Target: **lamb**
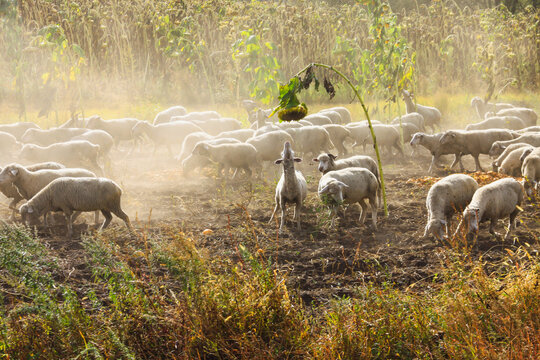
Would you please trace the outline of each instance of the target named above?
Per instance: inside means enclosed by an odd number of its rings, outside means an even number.
[[[343,124],[344,122],[342,119],[341,114],[337,111],[331,110],[325,109],[327,110],[322,110],[318,113],[306,116],[309,118],[305,120],[307,120],[311,122],[315,125],[320,125],[327,124],[327,122],[326,118],[327,118],[332,122],[330,123],[339,124]],[[309,119],[312,118],[316,120],[312,121]],[[323,120],[319,120],[319,118],[321,119]]]
[[[485,102],[482,98],[478,97],[474,97],[471,101],[471,105],[476,111],[478,115],[481,119],[485,119],[485,114],[489,112],[493,112],[495,113],[501,110],[515,107],[511,104],[505,103],[493,103]]]
[[[474,157],[476,167],[476,171],[483,171],[479,159],[479,154],[489,154],[492,145],[495,141],[508,140],[515,138],[513,134],[510,130],[496,129],[491,129],[489,130],[459,131],[453,130],[446,131],[440,138],[440,143],[454,148],[460,149],[461,154],[464,155],[469,154]]]
[[[509,224],[508,229],[505,235],[505,239],[509,237],[510,231],[516,227],[515,221],[521,204],[523,200],[523,187],[518,181],[512,178],[504,178],[493,182],[478,189],[474,194],[469,205],[464,209],[462,219],[454,235],[455,236],[465,227],[467,233],[474,232],[478,233],[479,229],[479,224],[484,221],[490,220],[489,232],[493,235],[498,235],[494,230],[497,220],[509,216]]]
[[[222,132],[229,131],[238,130],[242,128],[241,122],[235,119],[231,118],[218,118],[220,119],[198,120],[193,120],[192,123],[198,126],[210,135],[215,136]]]
[[[185,158],[182,162],[183,175],[188,176],[191,171],[200,168],[207,166],[212,164],[211,160],[207,157],[191,153],[190,155]],[[214,145],[229,144],[242,143],[238,140],[233,138],[225,138],[217,139],[213,139],[200,141],[199,142]],[[225,176],[229,176],[226,172]],[[221,172],[219,175],[222,176]]]
[[[240,129],[238,130],[228,131],[220,133],[217,136],[213,137],[217,139],[222,138],[233,138],[238,140],[242,142],[246,142],[251,137],[255,136],[255,131],[251,129]]]
[[[510,145],[504,149],[504,151],[503,152],[501,148],[502,153],[499,153],[499,151],[495,152],[494,150],[492,153],[493,145],[491,150],[490,151],[489,156],[493,157],[497,155],[499,155],[499,156],[496,160],[492,162],[493,171],[498,171],[499,165],[500,167],[502,163],[511,152],[517,149],[524,147],[528,147],[531,145],[524,143],[516,143]]]
[[[334,123],[328,115],[331,113],[319,114],[321,113],[317,114],[312,114],[305,117],[304,116],[304,120],[308,121],[312,124],[318,126],[329,124],[333,124]]]
[[[328,132],[323,126],[306,126],[301,128],[286,129],[285,131],[291,135],[298,150],[304,154],[312,154],[313,156],[317,156],[321,150],[328,152],[334,145],[331,140]]]
[[[233,178],[237,176],[238,169],[243,169],[250,178],[253,171],[250,169],[258,167],[258,156],[256,148],[253,145],[244,143],[213,145],[202,142],[197,144],[193,150],[193,154],[204,156],[219,164],[218,172],[221,173],[223,168],[225,174],[228,174],[229,168],[236,168]]]
[[[350,112],[347,108],[343,107],[331,107],[333,108],[326,109],[319,111],[322,113],[330,111],[334,111],[340,114],[341,120],[340,124],[347,124],[352,122],[352,117]]]
[[[358,202],[362,208],[359,220],[362,225],[364,223],[367,213],[367,208],[366,199],[368,199],[372,210],[372,221],[373,229],[377,231],[377,198],[381,196],[378,194],[381,190],[378,180],[372,172],[365,168],[348,168],[329,172],[322,176],[319,182],[318,191],[319,198],[324,201],[325,200],[330,204],[332,217],[331,225],[334,226],[338,206],[344,203],[354,203]]]
[[[522,162],[521,158],[525,151],[528,151],[528,149],[534,149],[534,147],[528,146],[524,146],[526,147],[521,147],[512,151],[508,155],[501,163],[498,172],[502,174],[506,174],[511,176],[518,177],[522,175],[521,170],[522,166]]]
[[[303,202],[307,195],[307,183],[302,173],[294,168],[294,162],[302,162],[301,158],[295,157],[291,147],[291,143],[287,141],[284,144],[282,157],[274,162],[277,164],[282,164],[283,168],[283,172],[276,187],[275,196],[275,200],[276,204],[269,222],[271,222],[275,215],[279,207],[281,210],[281,221],[279,229],[281,233],[285,220],[285,212],[287,203],[295,203],[294,219],[297,221],[297,228],[299,232],[301,230],[300,217],[300,213],[302,209]]]
[[[10,183],[0,184],[0,190],[7,198],[11,198],[12,200],[8,207],[12,210],[12,214],[10,220],[15,221],[15,212],[17,211],[16,204],[24,198],[18,193],[17,188]],[[45,163],[40,163],[32,165],[26,167],[27,170],[32,172],[44,169],[61,169],[66,167],[61,164],[53,162],[47,162]],[[0,174],[2,170],[0,167]]]
[[[424,117],[420,114],[416,112],[412,112],[401,116],[401,121],[402,124],[409,123],[413,124],[417,127],[418,127],[420,132],[425,130],[425,122]],[[391,124],[395,125],[399,125],[400,123],[400,118],[398,117],[397,117],[392,120]]]
[[[347,128],[342,125],[334,124],[329,124],[321,126],[329,133],[331,142],[332,142],[337,150],[339,155],[342,156],[347,155],[348,151],[344,144],[347,139],[351,137],[351,132]]]
[[[22,136],[28,129],[32,128],[39,129],[39,126],[31,122],[16,122],[18,123],[8,124],[4,124],[0,125],[0,131],[8,133],[14,136],[18,140],[20,140]]]
[[[403,157],[403,150],[401,144],[399,131],[395,127],[391,125],[385,125],[379,124],[377,125],[373,125],[373,129],[377,140],[378,146],[385,147],[390,154],[392,154],[392,147],[396,148]],[[373,139],[369,131],[369,134],[364,140],[363,144],[373,144]],[[353,144],[353,149],[355,146]]]
[[[128,118],[105,120],[98,116],[92,117],[88,120],[87,128],[91,129],[95,129],[104,130],[112,136],[115,141],[115,145],[117,145],[122,141],[128,141],[133,139],[131,130],[140,120],[133,118]]]
[[[182,144],[186,136],[195,132],[202,132],[203,130],[198,126],[193,123],[185,121],[174,121],[157,125],[153,125],[146,122],[138,122],[132,129],[133,138],[140,138],[145,134],[154,144],[154,154],[159,146],[167,146],[170,155],[172,154],[171,145]]]
[[[452,163],[451,168],[452,168],[459,162],[462,169],[463,167],[461,160],[460,151],[456,148],[449,145],[441,145],[440,140],[443,134],[439,133],[431,135],[423,133],[415,133],[410,141],[410,145],[414,147],[420,145],[424,147],[429,150],[432,156],[432,160],[428,172],[431,173],[434,168],[438,166],[438,162],[441,155],[454,154],[455,156],[454,162]]]
[[[105,220],[99,229],[100,232],[109,225],[112,219],[111,212],[123,220],[129,231],[133,230],[128,216],[121,208],[121,200],[122,190],[114,181],[105,178],[85,177],[74,178],[72,177],[63,177],[54,180],[45,187],[34,196],[25,204],[21,206],[20,211],[23,221],[31,224],[35,224],[40,215],[45,214],[50,211],[63,211],[67,221],[67,237],[71,240],[73,231],[72,226],[74,218],[74,212],[91,211],[101,211],[105,218]]]
[[[186,109],[182,106],[174,106],[169,108],[158,113],[155,117],[153,121],[153,125],[157,125],[162,123],[166,123],[170,122],[172,117],[177,116],[183,116],[187,114],[187,113]]]
[[[435,183],[429,190],[426,200],[426,206],[428,213],[428,221],[424,233],[424,238],[432,234],[437,238],[441,239],[448,234],[448,229],[453,214],[457,211],[462,211],[470,202],[475,192],[478,188],[478,184],[474,178],[464,174],[454,174],[445,177]],[[447,229],[443,233],[443,225]]]
[[[518,117],[514,116],[497,116],[493,117],[490,117],[478,123],[472,124],[468,124],[465,129],[468,130],[484,130],[497,128],[504,129],[517,130],[525,128],[525,122]]]
[[[31,144],[25,144],[22,148],[18,158],[33,162],[40,162],[55,161],[70,167],[82,167],[89,166],[89,168],[101,174],[103,171],[97,161],[100,153],[100,146],[91,143],[85,140],[73,140],[66,142],[53,144],[47,147],[43,147]]]
[[[412,94],[405,90],[403,90],[402,95],[406,105],[406,112],[409,113],[417,112],[423,116],[426,127],[431,127],[433,131],[437,125],[440,129],[441,114],[439,110],[434,107],[431,107],[418,104],[414,104],[412,100]]]
[[[29,143],[38,145],[43,146],[48,146],[55,143],[63,142],[71,140],[75,136],[79,136],[87,131],[87,129],[73,128],[54,128],[46,130],[31,128],[26,131],[23,135],[21,139],[22,143]]]
[[[190,156],[196,144],[201,141],[208,140],[212,139],[212,136],[211,136],[205,132],[195,132],[185,136],[180,153],[174,158],[178,161],[182,161]]]
[[[495,116],[515,116],[521,118],[524,122],[527,127],[531,126],[535,126],[537,121],[538,116],[534,110],[527,108],[521,107],[519,108],[513,108],[503,109],[497,112]]]
[[[538,182],[540,179],[540,148],[537,147],[533,149],[531,148],[524,151],[520,159],[522,163],[521,171],[524,178],[524,186],[526,193],[528,197],[533,197],[533,189],[537,191],[538,189]]]
[[[293,143],[293,137],[285,131],[281,130],[270,132],[260,135],[254,137],[247,140],[246,143],[254,146],[257,151],[259,160],[262,161],[273,161],[281,156],[282,144],[288,141],[288,142]]]
[[[522,135],[511,140],[501,141],[495,141],[492,145],[489,151],[489,156],[495,156],[501,154],[505,148],[512,144],[523,143],[529,144],[534,147],[540,147],[540,133],[527,133]]]

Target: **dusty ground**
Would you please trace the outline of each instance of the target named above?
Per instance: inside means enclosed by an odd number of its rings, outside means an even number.
[[[437,275],[445,266],[452,245],[446,242],[441,243],[432,238],[422,239],[426,219],[425,198],[430,186],[407,180],[426,176],[430,158],[426,153],[419,157],[405,159],[383,158],[390,215],[385,218],[379,210],[378,231],[374,232],[368,227],[358,224],[359,207],[354,206],[348,209],[335,228],[330,227],[326,210],[318,200],[316,191],[319,175],[313,162],[305,161],[301,167],[308,180],[309,192],[305,211],[302,215],[302,231],[298,232],[290,220],[283,234],[277,235],[277,222],[268,223],[274,204],[274,190],[279,168],[274,165],[267,166],[265,180],[249,180],[224,181],[216,179],[214,170],[205,170],[186,179],[174,160],[157,160],[170,157],[164,152],[154,158],[149,148],[128,156],[125,151],[114,154],[114,178],[124,189],[123,206],[139,232],[149,231],[169,236],[173,232],[181,231],[193,238],[199,250],[213,257],[223,256],[238,260],[237,246],[242,244],[277,263],[279,268],[288,272],[289,287],[296,289],[305,303],[324,302],[332,297],[353,294],[355,287],[363,283],[390,281],[400,288],[415,291],[423,291],[437,285]],[[527,204],[519,218],[524,222],[514,234],[515,241],[507,241],[488,235],[486,223],[482,225],[480,235],[472,247],[472,255],[485,261],[488,269],[496,269],[498,263],[507,252],[524,243],[530,244],[530,253],[536,255],[540,249],[540,208],[536,205]],[[49,230],[40,228],[39,235],[65,262],[63,266],[73,280],[83,282],[92,275],[80,253],[79,235],[92,228],[92,216],[87,216],[75,227],[76,239],[69,241],[64,239],[65,227],[58,225]],[[123,224],[115,218],[112,228],[120,234],[125,234]],[[133,235],[130,246],[141,241],[141,236]],[[466,168],[473,169],[473,159],[466,159]],[[3,206],[0,216],[7,218],[9,213]],[[202,235],[204,229],[212,229],[212,234]],[[482,161],[486,168],[490,161],[486,156]],[[502,220],[498,226],[498,232],[504,232]],[[291,208],[287,218],[292,219]]]

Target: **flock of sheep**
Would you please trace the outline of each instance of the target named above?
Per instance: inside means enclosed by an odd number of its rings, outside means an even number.
[[[58,127],[45,130],[32,123],[0,124],[0,146],[10,163],[0,170],[0,191],[10,199],[11,219],[15,221],[17,209],[26,224],[37,225],[41,215],[46,226],[48,212],[62,211],[67,219],[67,235],[71,238],[73,221],[82,212],[94,211],[97,225],[100,211],[106,219],[99,229],[107,228],[114,213],[131,229],[130,219],[121,209],[120,202],[122,191],[114,181],[105,177],[111,170],[111,152],[123,142],[131,142],[131,152],[145,140],[154,144],[154,152],[164,145],[172,158],[174,147],[181,145],[181,152],[175,156],[186,176],[195,170],[218,164],[218,176],[238,178],[242,170],[248,178],[263,176],[263,169],[271,162],[282,166],[283,170],[275,192],[275,207],[270,220],[281,210],[280,232],[284,226],[286,205],[294,204],[296,227],[301,228],[300,214],[308,191],[306,179],[294,165],[302,160],[298,154],[316,161],[321,175],[318,187],[318,196],[330,209],[333,225],[341,204],[360,203],[360,223],[364,223],[370,207],[373,230],[377,230],[377,210],[381,203],[381,181],[377,164],[370,156],[353,154],[373,143],[367,121],[353,121],[348,109],[341,107],[326,109],[295,122],[278,123],[268,110],[259,109],[254,102],[247,100],[243,102],[251,127],[246,129],[239,120],[221,117],[216,111],[188,112],[181,106],[175,106],[158,113],[152,123],[132,118],[105,120],[98,116],[87,118],[73,118]],[[387,152],[387,156],[405,156],[402,144],[410,144],[414,154],[419,144],[429,150],[432,156],[429,172],[439,165],[440,156],[450,154],[455,156],[452,168],[459,163],[463,172],[462,155],[473,155],[477,170],[482,170],[478,155],[499,156],[493,163],[494,170],[516,177],[522,176],[526,179],[521,183],[512,178],[506,178],[480,188],[471,176],[456,173],[440,180],[429,191],[426,202],[428,214],[425,236],[432,234],[439,238],[448,235],[448,224],[456,210],[465,210],[457,230],[477,231],[480,221],[491,220],[490,233],[498,219],[509,217],[510,223],[507,233],[512,229],[525,193],[531,196],[540,178],[540,127],[536,126],[537,115],[533,110],[508,104],[492,104],[475,97],[472,103],[482,121],[464,129],[428,134],[425,130],[441,128],[441,114],[438,109],[414,103],[411,93],[403,91],[407,114],[387,124],[372,120],[378,145]],[[17,204],[23,199],[28,201],[18,209]],[[335,148],[337,155],[331,153]]]

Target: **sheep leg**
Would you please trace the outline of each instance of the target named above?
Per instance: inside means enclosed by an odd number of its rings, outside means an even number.
[[[436,159],[435,155],[432,155],[432,161],[428,170],[428,173],[431,173],[433,169],[434,166],[436,166],[435,161],[436,163]]]
[[[372,211],[372,222],[373,228],[376,232],[377,228],[377,203],[375,197],[371,197],[373,198],[370,198],[370,203]]]
[[[473,155],[475,161],[476,167],[476,171],[484,171],[481,166],[481,165],[479,161],[479,155],[477,154],[478,155]]]
[[[279,231],[281,232],[285,221],[286,203],[282,198],[280,202],[281,212],[281,219]]]
[[[512,229],[516,229],[516,218],[519,212],[520,211],[516,208],[510,215],[509,220],[508,229],[505,235],[505,239],[507,239],[509,238],[509,234]]]
[[[98,210],[94,212],[94,224],[97,226],[99,223],[99,210]]]
[[[365,201],[365,199],[359,201],[359,203],[361,207],[361,213],[359,219],[360,224],[364,224],[367,214],[367,205]]]
[[[276,213],[279,206],[278,199],[276,199],[276,204],[274,208],[274,210],[268,223],[271,223]]]
[[[81,213],[81,211],[75,211],[72,216],[72,221],[75,222],[78,217]]]
[[[101,210],[102,214],[104,215],[105,219],[104,223],[102,224],[98,231],[100,231],[100,232],[107,227],[110,223],[112,219],[112,216],[110,211],[106,210]]]
[[[252,172],[250,168],[248,167],[244,168],[243,168],[245,172],[247,177],[250,178],[252,177]]]
[[[297,202],[294,211],[294,219],[296,220],[297,224],[297,230],[299,231],[301,230],[300,217],[300,213],[302,208],[302,204],[301,202]]]
[[[496,224],[498,219],[494,218],[491,218],[490,220],[489,233],[495,236],[496,236],[500,235],[496,232],[495,232],[494,228]]]
[[[120,208],[116,209],[111,211],[119,218],[124,221],[125,224],[129,231],[133,231],[132,226],[130,220],[127,214]],[[109,214],[110,216],[110,211]],[[110,224],[110,219],[109,222]]]
[[[66,235],[68,239],[72,239],[72,235],[73,231],[72,226],[72,215],[71,211],[65,210],[63,211],[66,218],[67,228],[67,235]]]

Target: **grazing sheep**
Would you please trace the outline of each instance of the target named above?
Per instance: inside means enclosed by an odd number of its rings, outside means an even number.
[[[124,221],[127,227],[131,232],[132,228],[129,218],[121,208],[121,200],[122,190],[114,181],[105,178],[85,177],[73,178],[75,177],[62,177],[52,181],[34,196],[25,204],[21,206],[20,211],[23,221],[31,224],[35,224],[41,215],[45,214],[50,211],[63,211],[67,221],[67,236],[70,240],[72,236],[72,224],[75,216],[74,212],[101,211],[105,218],[104,222],[99,229],[100,232],[109,225],[112,219],[111,212]]]
[[[4,184],[0,184],[0,190],[8,199],[12,199],[8,207],[12,210],[12,214],[10,218],[11,222],[15,220],[15,214],[17,210],[16,206],[18,202],[22,200],[23,198],[19,193],[16,187],[14,187],[12,183],[8,182]],[[53,162],[46,162],[32,165],[26,167],[27,170],[31,172],[46,169],[59,169],[66,168],[61,164]],[[0,173],[4,170],[0,168]]]
[[[535,126],[538,117],[535,111],[531,109],[521,107],[523,108],[513,108],[503,109],[497,112],[495,116],[515,116],[521,118],[524,122],[526,127]]]
[[[198,126],[210,135],[215,136],[222,132],[229,131],[238,130],[242,128],[241,122],[235,119],[229,118],[218,118],[220,119],[198,120],[193,120],[192,123]]]
[[[190,155],[185,158],[182,162],[183,175],[188,176],[190,172],[198,168],[202,168],[212,164],[211,160],[207,157],[191,153]],[[238,140],[233,138],[223,138],[219,139],[201,140],[200,143],[204,143],[214,145],[242,143]],[[223,175],[228,177],[228,172]],[[221,172],[219,175],[222,176]],[[198,142],[194,147],[199,143]]]
[[[306,156],[311,153],[314,158],[322,151],[327,152],[334,147],[334,145],[330,138],[329,132],[322,126],[305,126],[301,128],[286,129],[285,131],[291,135],[294,141],[295,147]]]
[[[297,229],[301,231],[300,214],[303,202],[307,195],[307,183],[301,172],[295,169],[294,162],[301,162],[302,158],[294,157],[290,142],[286,141],[284,145],[282,157],[274,162],[277,164],[282,164],[283,168],[283,172],[276,187],[275,196],[275,200],[276,204],[269,222],[271,222],[275,215],[279,207],[281,210],[281,221],[279,229],[281,233],[285,220],[286,203],[295,203],[294,219],[297,221]]]
[[[219,164],[218,173],[222,173],[222,169],[226,175],[230,168],[237,168],[232,178],[235,178],[239,169],[243,169],[250,178],[253,171],[250,169],[259,167],[257,150],[253,145],[244,143],[214,145],[202,142],[197,144],[193,150],[193,154],[207,157],[211,160]]]
[[[501,141],[495,141],[492,145],[489,151],[489,156],[496,156],[501,154],[505,148],[512,144],[523,143],[528,144],[534,147],[540,147],[540,133],[527,133],[511,140]]]
[[[67,142],[53,144],[47,147],[43,147],[31,144],[25,144],[22,148],[18,158],[33,162],[44,162],[51,161],[58,162],[69,167],[88,167],[93,170],[102,175],[103,171],[98,163],[98,158],[100,154],[100,146],[91,143],[85,140],[72,140]]]
[[[28,129],[32,128],[39,129],[39,126],[31,122],[16,122],[18,123],[8,124],[4,124],[0,125],[0,131],[8,133],[14,136],[18,140],[20,140],[23,135]]]
[[[492,129],[488,130],[483,130],[461,131],[451,130],[444,132],[440,139],[440,144],[459,149],[462,155],[470,154],[474,158],[476,166],[476,171],[483,171],[479,159],[479,154],[489,154],[491,147],[495,141],[501,141],[513,139],[514,137],[513,133],[508,130],[498,129]]]
[[[454,235],[455,237],[465,226],[467,233],[479,231],[479,224],[484,221],[490,220],[489,232],[494,235],[497,235],[494,230],[497,220],[509,216],[509,226],[504,238],[508,238],[510,231],[516,227],[515,222],[516,217],[519,212],[518,206],[521,205],[523,198],[523,187],[519,182],[512,178],[504,178],[493,182],[478,189],[474,194],[469,205],[464,209],[462,219]]]
[[[510,152],[506,158],[501,162],[498,172],[502,174],[506,174],[511,176],[518,177],[522,175],[521,170],[522,166],[522,162],[521,158],[525,151],[529,149],[534,149],[534,147],[528,146],[518,148]]]
[[[444,155],[453,154],[455,155],[455,159],[451,166],[452,169],[459,161],[461,169],[463,169],[463,166],[461,162],[460,150],[454,147],[447,145],[441,145],[440,140],[443,134],[439,133],[431,135],[423,133],[415,133],[410,141],[410,145],[414,147],[420,145],[424,147],[429,150],[432,156],[432,160],[428,172],[431,173],[434,168],[439,166],[438,163],[440,156]]]
[[[514,108],[513,104],[503,103],[493,103],[485,102],[482,98],[478,97],[474,97],[471,101],[471,105],[476,111],[478,115],[481,119],[485,119],[485,114],[489,112],[493,112],[495,113],[501,110],[509,108]]]
[[[313,159],[314,162],[319,162],[318,169],[321,173],[325,174],[330,171],[340,170],[345,168],[358,167],[365,168],[371,171],[376,177],[380,182],[379,169],[376,162],[371,157],[362,155],[358,155],[352,156],[348,158],[337,160],[335,155],[329,153],[325,154],[321,154],[316,158]]]
[[[200,127],[191,122],[183,121],[174,121],[157,125],[153,125],[146,122],[138,122],[132,129],[133,138],[139,138],[145,135],[154,143],[154,155],[159,146],[166,146],[170,154],[172,154],[171,145],[182,144],[186,136],[192,133],[204,131]]]
[[[440,128],[441,114],[439,110],[434,107],[431,107],[418,104],[414,104],[412,100],[412,94],[405,90],[403,90],[402,93],[406,106],[406,112],[409,113],[417,112],[423,116],[425,125],[426,127],[430,127],[434,132],[435,126]]]
[[[293,138],[287,132],[282,130],[277,130],[253,137],[247,140],[246,143],[254,146],[257,151],[259,160],[262,161],[273,161],[281,156],[282,144],[288,141],[288,142],[293,143]]]
[[[351,137],[351,132],[347,128],[342,125],[334,124],[329,124],[321,126],[329,133],[331,142],[332,142],[337,150],[339,155],[343,156],[348,154],[348,151],[344,144],[347,139]]]
[[[461,174],[454,174],[443,178],[435,183],[429,190],[426,200],[426,206],[428,213],[428,221],[425,229],[424,238],[432,234],[437,238],[441,239],[448,234],[448,229],[453,214],[458,211],[462,211],[470,202],[475,192],[478,188],[478,184],[475,179],[467,175]],[[443,225],[447,229],[443,233]]]
[[[496,116],[494,117],[490,117],[478,123],[472,124],[468,124],[465,129],[468,130],[483,130],[499,128],[502,129],[519,130],[524,128],[526,123],[518,117],[514,116]]]
[[[392,147],[396,148],[401,155],[404,155],[403,150],[401,144],[399,131],[392,125],[377,124],[372,126],[377,140],[378,146],[386,148],[388,152],[392,155]],[[373,144],[373,140],[370,131],[362,144]],[[353,149],[355,146],[353,144]]]
[[[22,143],[27,143],[34,144],[42,146],[48,146],[55,143],[63,142],[71,140],[73,137],[78,136],[88,131],[87,129],[73,128],[54,128],[46,130],[31,128],[26,131],[23,135],[21,139]]]
[[[211,136],[205,132],[195,132],[185,136],[180,153],[174,158],[178,161],[182,161],[190,156],[196,144],[201,141],[208,140],[212,139],[212,136]]]
[[[381,190],[378,180],[372,172],[366,169],[353,167],[329,172],[322,176],[319,182],[318,191],[319,198],[324,201],[325,199],[330,204],[332,217],[331,224],[333,227],[334,225],[338,207],[343,203],[348,203],[350,204],[358,202],[362,208],[359,220],[362,225],[364,223],[367,213],[367,208],[366,199],[369,200],[372,212],[372,221],[373,229],[377,231],[377,199]]]
[[[181,106],[174,106],[169,108],[158,113],[155,117],[153,121],[153,125],[157,125],[162,123],[166,123],[170,122],[172,117],[177,116],[183,116],[187,114],[187,112],[185,108]]]
[[[489,156],[493,157],[497,155],[500,155],[497,159],[492,162],[493,171],[498,171],[498,168],[510,153],[515,150],[524,147],[530,147],[530,145],[525,143],[515,143],[517,144],[512,144],[505,148],[503,152],[501,148],[502,153],[496,155],[495,151],[493,152],[492,153],[493,145],[491,150],[490,151]]]
[[[334,123],[328,115],[330,114],[329,111],[328,113],[322,114],[320,113],[316,114],[312,114],[305,117],[302,119],[309,122],[314,125],[319,126],[327,124],[332,124]],[[337,113],[339,117],[339,115],[337,112],[336,115]]]
[[[108,120],[103,120],[100,116],[90,117],[87,124],[87,128],[92,129],[97,129],[105,131],[111,135],[115,141],[115,145],[118,145],[122,141],[129,141],[133,139],[131,130],[140,120],[133,118],[114,119]]]
[[[332,122],[330,123],[339,124],[343,124],[344,122],[342,119],[341,114],[337,111],[331,110],[325,109],[327,110],[322,110],[318,113],[313,114],[306,116],[308,121],[312,122],[315,125],[321,125],[325,124],[327,120],[325,119],[327,118]],[[319,116],[321,116],[323,120],[318,120]],[[316,120],[312,121],[310,119],[310,118],[314,118]]]
[[[326,109],[319,111],[322,113],[330,111],[334,111],[340,114],[341,120],[340,124],[347,124],[352,122],[352,117],[350,112],[347,108],[343,107],[331,107],[333,108]]]
[[[420,114],[416,112],[412,112],[401,116],[401,122],[402,124],[409,123],[414,125],[419,128],[419,131],[425,131],[425,124],[424,117]],[[400,117],[397,117],[392,120],[391,124],[394,125],[399,125],[400,123]]]
[[[532,197],[533,195],[533,189],[537,191],[538,189],[538,181],[540,181],[540,148],[536,147],[535,149],[531,148],[524,151],[520,159],[522,162],[522,166],[521,171],[524,178],[524,186],[527,196]]]
[[[255,131],[251,129],[241,129],[237,130],[229,131],[219,133],[218,135],[213,138],[217,138],[215,139],[223,138],[233,138],[238,140],[242,142],[246,142],[251,137],[255,136]]]

